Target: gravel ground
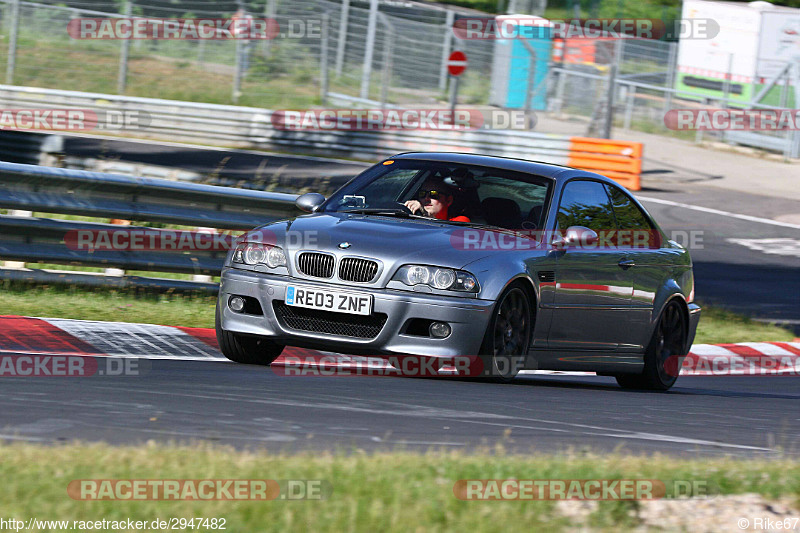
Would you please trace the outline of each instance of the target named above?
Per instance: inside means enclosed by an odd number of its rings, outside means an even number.
[[[786,498],[771,500],[757,494],[719,496],[708,499],[671,500],[642,501],[630,511],[631,520],[639,525],[632,530],[641,532],[657,530],[671,532],[712,533],[726,533],[738,531],[761,532],[793,531],[800,532],[800,513],[797,509],[796,501]],[[556,508],[576,526],[576,530],[591,531],[595,529],[589,525],[590,515],[598,510],[599,504],[595,501],[559,501]]]

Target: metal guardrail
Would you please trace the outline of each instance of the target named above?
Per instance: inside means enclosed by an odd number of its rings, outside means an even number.
[[[0,85],[0,104],[10,108],[67,108],[92,110],[99,115],[111,111],[118,115],[129,110],[148,114],[149,122],[119,130],[111,133],[163,139],[188,141],[214,145],[244,147],[367,160],[390,156],[399,152],[436,150],[481,153],[528,159],[557,164],[569,164],[572,146],[572,136],[513,130],[495,130],[481,129],[461,131],[425,130],[401,131],[304,131],[274,129],[272,122],[272,110],[256,108],[220,105],[14,86]],[[588,168],[602,173],[605,167]]]
[[[294,211],[293,203],[296,195],[215,186],[149,178],[136,178],[111,174],[0,162],[0,208],[19,209],[52,213],[127,219],[231,229],[248,229],[266,221],[282,218]]]
[[[135,178],[110,174],[0,162],[0,208],[105,218],[111,218],[245,231],[264,223],[298,215],[294,204],[297,195],[248,190],[147,178]],[[225,251],[200,249],[188,251],[83,250],[68,246],[67,236],[80,230],[100,231],[141,230],[163,234],[171,230],[25,216],[0,215],[0,260],[49,263],[149,271],[218,275],[225,256]],[[89,284],[99,284],[99,276],[77,273],[59,274],[3,269],[0,278],[75,283],[82,279]],[[211,284],[134,277],[129,279],[108,279],[106,284],[118,286],[173,287],[212,290]]]

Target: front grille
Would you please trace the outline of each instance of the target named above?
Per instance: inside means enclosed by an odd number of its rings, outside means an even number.
[[[372,260],[355,258],[345,258],[340,262],[339,271],[339,278],[346,281],[359,282],[368,282],[373,280],[378,270],[378,263]]]
[[[383,313],[374,313],[370,315],[354,315],[290,306],[281,301],[273,300],[273,306],[276,316],[281,324],[292,329],[354,338],[371,339],[377,337],[387,320],[387,315]]]
[[[334,270],[334,256],[316,252],[304,252],[299,255],[297,267],[300,272],[307,275],[320,278],[328,278],[332,277]]]

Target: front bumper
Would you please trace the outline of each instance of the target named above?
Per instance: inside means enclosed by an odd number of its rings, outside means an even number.
[[[269,337],[279,344],[367,355],[406,354],[441,356],[477,355],[495,302],[473,298],[451,297],[406,291],[337,285],[230,268],[222,271],[219,298],[220,322],[222,329],[233,332]],[[273,301],[285,302],[286,288],[289,284],[372,294],[374,299],[373,313],[386,313],[387,320],[375,339],[366,339],[293,329],[278,321],[273,308]],[[401,333],[402,329],[411,318],[417,318],[447,322],[451,327],[452,333],[445,339],[415,336]],[[230,295],[248,296],[259,300],[264,315],[236,313],[227,306]]]
[[[701,309],[698,305],[693,303],[688,303],[689,315],[689,326],[687,344],[687,354],[690,349],[694,341],[701,314]]]

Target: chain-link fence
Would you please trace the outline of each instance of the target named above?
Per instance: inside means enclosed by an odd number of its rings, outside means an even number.
[[[219,2],[204,0],[175,3],[165,0],[97,0],[90,3],[68,0],[65,5],[0,0],[0,63],[5,62],[5,84],[227,104],[236,104],[276,109],[299,109],[322,105],[409,106],[446,106],[448,97],[447,56],[456,49],[465,52],[469,66],[459,80],[459,105],[517,108],[527,104],[538,112],[585,118],[585,133],[604,137],[612,126],[651,132],[665,132],[664,115],[674,108],[730,104],[723,98],[711,103],[701,92],[675,91],[678,43],[644,39],[557,39],[534,48],[491,39],[464,40],[453,28],[459,19],[477,15],[459,8],[361,0],[272,0]],[[279,34],[270,40],[156,39],[76,39],[67,30],[72,20],[90,18],[110,20],[126,17],[193,18],[230,18],[238,11],[257,18],[272,18],[278,22]],[[591,3],[600,15],[608,15],[614,6],[605,1]],[[777,139],[789,139],[790,134],[779,132],[765,135]],[[545,13],[559,14],[557,1]],[[562,17],[573,16],[565,4]],[[761,145],[768,147],[776,142],[769,139]],[[693,132],[678,133],[691,139]]]
[[[246,3],[250,15],[276,19],[282,34],[271,40],[150,40],[74,39],[66,32],[70,21],[83,18],[123,18],[127,9],[133,16],[179,18],[225,18],[233,16],[237,3],[193,2],[190,12],[161,3],[93,2],[89,4],[70,1],[68,7],[10,0],[0,0],[3,31],[0,41],[0,61],[6,61],[5,83],[94,92],[273,107],[302,107],[321,103],[322,91],[387,104],[428,104],[447,99],[446,59],[456,48],[467,54],[469,67],[460,81],[459,102],[467,104],[488,104],[496,40],[459,40],[452,30],[454,21],[467,15],[447,9],[403,10],[382,4],[375,11],[349,0],[268,0]],[[626,42],[620,77],[666,83],[672,47],[669,43],[656,42]],[[576,86],[572,105],[592,109],[594,104],[584,101],[592,92]],[[601,67],[611,61],[602,54],[610,43],[597,42],[594,55]],[[87,4],[120,13],[85,9]],[[551,58],[536,58],[546,63]]]
[[[440,9],[403,11],[382,6],[373,12],[362,4],[348,1],[272,0],[246,3],[248,15],[276,19],[281,33],[271,40],[151,39],[72,39],[67,30],[70,21],[86,18],[122,19],[129,11],[133,17],[197,18],[230,18],[238,8],[236,3],[197,2],[191,10],[131,2],[94,2],[90,5],[108,10],[86,9],[86,3],[70,2],[69,7],[10,0],[0,0],[3,31],[0,40],[0,61],[5,61],[5,83],[11,84],[217,103],[235,103],[277,108],[304,107],[321,103],[323,92],[388,103],[431,103],[446,94],[445,60],[455,44],[451,28],[454,12]],[[492,42],[466,42],[460,47],[470,55],[470,71],[462,81],[462,93],[466,99],[477,103],[487,99],[488,89],[484,73],[491,68]]]

